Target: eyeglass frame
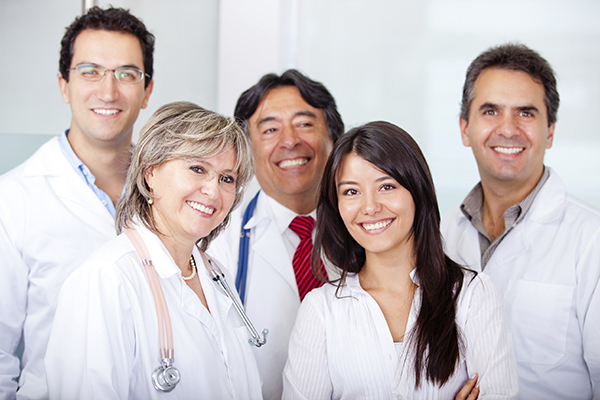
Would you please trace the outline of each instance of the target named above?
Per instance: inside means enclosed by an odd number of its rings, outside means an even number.
[[[143,82],[145,78],[151,79],[151,75],[148,74],[136,67],[123,66],[112,69],[106,68],[100,65],[91,63],[83,63],[73,67],[69,68],[69,71],[73,70],[77,72],[77,69],[83,66],[89,66],[98,68],[103,70],[103,73],[101,74],[99,79],[89,79],[84,77],[78,73],[76,73],[77,76],[85,81],[92,82],[100,82],[106,76],[106,72],[110,71],[115,78],[119,83],[127,85],[131,85]],[[122,82],[118,77],[116,73],[119,70],[134,70],[139,71],[141,77],[139,81],[133,82]]]
[[[220,179],[229,176],[234,179],[233,187],[234,185],[233,191],[228,191],[226,186],[221,186],[225,191],[236,195],[240,193],[243,189],[245,185],[239,185],[237,176],[233,177],[232,174],[234,173],[228,173],[214,169],[211,169],[204,173],[204,177],[197,176],[205,182],[210,182],[216,177],[220,178],[216,180],[220,187],[221,182]],[[185,157],[183,158],[179,158],[179,160],[186,161],[188,162],[188,170],[195,163],[201,163],[206,160],[202,158],[192,157]]]

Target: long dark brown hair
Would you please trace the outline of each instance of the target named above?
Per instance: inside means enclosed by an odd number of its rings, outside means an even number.
[[[411,193],[415,206],[415,213],[412,231],[416,261],[416,274],[421,290],[421,306],[414,330],[408,335],[408,343],[415,355],[414,366],[416,377],[416,388],[420,386],[423,370],[427,380],[441,387],[453,373],[458,363],[461,347],[458,328],[455,321],[457,299],[462,287],[464,270],[444,253],[440,227],[440,216],[434,186],[427,163],[418,145],[408,133],[395,125],[385,122],[372,122],[349,131],[338,140],[328,160],[321,183],[317,215],[315,245],[313,255],[313,271],[319,275],[318,259],[323,255],[341,270],[341,278],[337,282],[339,290],[344,284],[348,273],[357,273],[361,271],[366,259],[364,248],[357,243],[346,228],[339,212],[336,180],[341,163],[349,153],[355,153],[392,177]]]

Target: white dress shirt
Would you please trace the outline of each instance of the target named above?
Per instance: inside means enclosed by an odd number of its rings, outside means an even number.
[[[479,374],[480,399],[509,399],[517,397],[517,381],[512,344],[504,325],[501,304],[493,285],[484,273],[472,279],[474,275],[467,273],[457,303],[456,322],[464,345],[460,353],[460,360],[454,373],[441,388],[423,378],[420,388],[415,389],[414,358],[409,346],[395,344],[384,316],[375,300],[361,287],[357,274],[349,274],[345,285],[336,297],[336,286],[326,285],[311,292],[302,303],[290,342],[288,361],[284,370],[284,399],[452,399],[475,372]],[[421,289],[417,288],[407,323],[407,333],[413,329],[420,306]],[[413,271],[411,278],[418,285]]]
[[[140,259],[127,237],[123,234],[112,240],[93,254],[82,267],[69,277],[60,293],[59,302],[45,360],[50,398],[63,400],[76,399],[190,399],[194,398],[215,399],[262,399],[260,381],[255,360],[248,342],[250,335],[229,299],[210,278],[197,249],[192,252],[198,266],[198,274],[210,312],[182,279],[181,272],[158,237],[143,227],[137,227],[152,257],[167,303],[172,324],[174,348],[174,365],[181,372],[181,381],[171,393],[160,393],[154,389],[151,379],[152,372],[160,363],[157,318],[154,299]]]
[[[600,399],[600,210],[569,195],[555,171],[549,168],[550,176],[537,195],[525,216],[500,243],[486,265],[485,271],[494,283],[503,299],[507,323],[512,334],[516,356],[521,398],[550,400],[577,399]],[[458,207],[444,215],[441,226],[449,257],[473,270],[481,270],[481,255],[478,232]]]

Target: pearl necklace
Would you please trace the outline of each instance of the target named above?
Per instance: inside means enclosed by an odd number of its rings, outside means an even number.
[[[188,281],[194,278],[195,277],[197,268],[196,265],[193,255],[190,258],[190,259],[189,263],[192,268],[192,272],[190,276],[186,277],[185,277],[182,272],[181,276],[184,281]]]

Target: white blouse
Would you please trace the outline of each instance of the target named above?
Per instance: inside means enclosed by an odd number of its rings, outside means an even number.
[[[152,257],[167,303],[172,324],[174,348],[174,365],[181,373],[181,382],[170,393],[159,393],[154,389],[151,379],[152,372],[160,363],[157,318],[154,299],[139,257],[125,235],[121,235],[107,243],[93,254],[82,267],[72,274],[62,288],[53,328],[45,360],[50,399],[188,399],[195,398],[218,399],[262,399],[260,379],[248,339],[250,335],[228,297],[218,289],[208,274],[197,249],[192,252],[198,266],[198,274],[210,312],[204,306],[196,294],[184,283],[179,269],[158,237],[143,227],[137,227]]]
[[[336,297],[336,286],[326,285],[309,293],[302,303],[290,341],[288,361],[284,370],[284,399],[452,399],[475,372],[479,375],[480,399],[511,399],[517,397],[518,387],[512,343],[503,321],[502,305],[495,289],[488,276],[480,272],[474,279],[472,273],[466,273],[457,304],[456,322],[464,345],[456,371],[441,388],[422,378],[420,387],[415,390],[414,357],[409,346],[396,347],[383,314],[377,303],[360,285],[358,274],[349,274],[345,285]],[[417,287],[407,324],[407,332],[413,330],[420,305],[421,290]],[[411,277],[418,286],[413,270]]]

